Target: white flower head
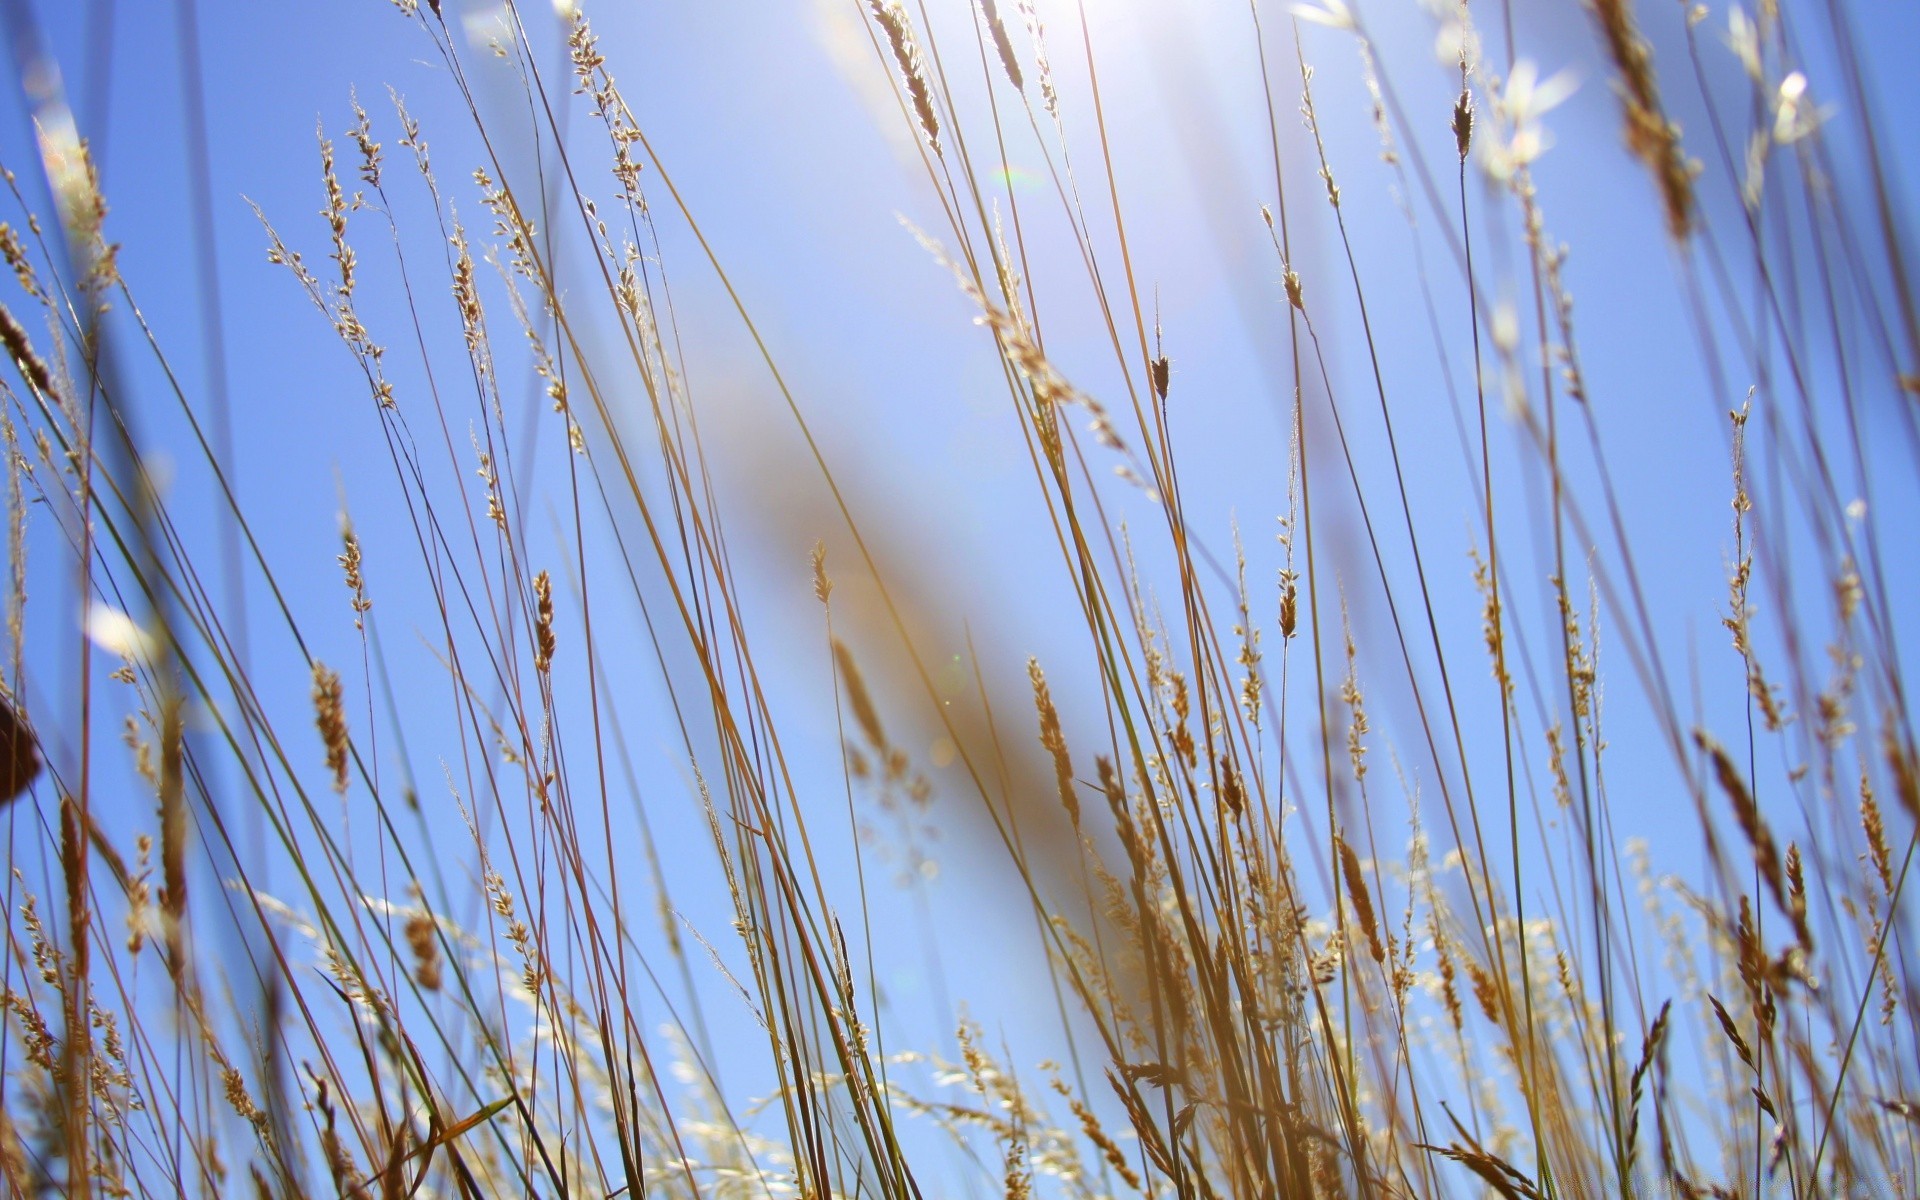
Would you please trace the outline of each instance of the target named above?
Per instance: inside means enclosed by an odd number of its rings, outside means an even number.
[[[1802,72],[1793,71],[1782,80],[1777,91],[1775,103],[1774,140],[1783,145],[1800,140],[1816,132],[1818,128],[1832,113],[1830,107],[1816,107],[1807,101],[1808,79]]]
[[[1561,104],[1577,90],[1578,80],[1570,70],[1563,70],[1544,80],[1540,79],[1537,67],[1530,59],[1520,59],[1514,65],[1499,98],[1500,107],[1509,121],[1518,126],[1537,120],[1541,115]]]
[[[1728,45],[1750,78],[1757,84],[1762,80],[1759,32],[1757,27],[1739,6],[1735,5],[1729,11]]]
[[[1313,0],[1313,3],[1299,3],[1292,5],[1290,11],[1298,19],[1336,29],[1351,30],[1356,27],[1352,14],[1344,0]]]
[[[99,648],[129,663],[147,664],[153,660],[159,649],[158,639],[127,613],[96,599],[89,607],[83,620],[86,636]]]
[[[1505,182],[1517,171],[1536,161],[1553,144],[1550,134],[1540,120],[1541,116],[1565,101],[1577,88],[1577,81],[1572,72],[1563,70],[1543,80],[1531,60],[1521,59],[1514,64],[1509,76],[1496,90],[1495,107],[1504,128],[1504,136],[1483,140],[1483,167],[1498,181]]]

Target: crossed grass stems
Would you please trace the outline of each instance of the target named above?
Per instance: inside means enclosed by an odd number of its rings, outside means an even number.
[[[539,176],[513,184],[439,6],[398,2],[473,116],[487,164],[473,174],[482,239],[457,216],[418,124],[396,94],[405,187],[423,189],[444,259],[394,219],[389,153],[358,100],[347,132],[354,181],[321,135],[328,266],[312,268],[262,214],[272,257],[332,324],[367,386],[432,603],[427,627],[463,725],[441,798],[383,770],[377,691],[406,762],[367,561],[342,515],[345,613],[303,614],[118,271],[97,183],[76,143],[50,170],[60,232],[2,238],[28,313],[5,315],[13,700],[34,711],[22,684],[30,501],[46,505],[82,594],[125,614],[124,661],[74,680],[79,717],[53,768],[11,812],[1,1168],[12,1194],[937,1195],[953,1161],[905,1126],[951,1135],[982,1182],[1011,1196],[1900,1194],[1918,1179],[1913,1034],[1900,921],[1920,790],[1864,424],[1872,416],[1919,450],[1912,409],[1920,332],[1851,37],[1835,17],[1876,223],[1843,220],[1826,181],[1839,177],[1794,47],[1772,7],[1731,22],[1745,112],[1707,102],[1704,164],[1665,111],[1650,49],[1619,0],[1590,15],[1696,311],[1701,359],[1727,396],[1733,545],[1725,612],[1745,722],[1718,735],[1683,717],[1575,341],[1566,253],[1532,184],[1545,101],[1501,8],[1504,57],[1463,36],[1449,115],[1404,112],[1357,13],[1332,0],[1290,15],[1253,4],[1273,152],[1270,230],[1292,375],[1276,613],[1255,600],[1237,530],[1231,564],[1188,526],[1168,416],[1178,391],[1130,253],[1097,59],[1083,12],[1069,50],[1096,138],[1069,139],[1039,12],[1023,0],[965,12],[871,0],[863,14],[940,215],[915,231],[990,331],[1061,563],[1090,638],[1082,659],[1026,663],[1033,717],[993,711],[986,664],[969,662],[981,722],[935,704],[971,806],[1015,866],[1061,995],[1064,1065],[1036,1088],[964,1020],[949,1091],[920,1088],[931,1055],[892,1044],[875,1010],[868,880],[850,937],[831,898],[814,842],[829,824],[760,684],[666,280],[662,211],[728,293],[844,522],[909,679],[931,701],[938,692],[913,622],[728,275],[576,14],[565,82],[539,69],[534,36],[510,10],[495,50],[525,86]],[[1446,388],[1469,354],[1472,393],[1453,396],[1477,523],[1484,662],[1444,628],[1305,47],[1357,54]],[[252,674],[235,627],[136,450],[103,323],[110,301],[159,366],[236,535],[234,543],[307,668],[311,729],[272,716],[288,681]],[[630,602],[659,661],[741,944],[729,955],[678,914],[649,827],[620,715],[616,674],[595,631]],[[1661,883],[1612,821],[1604,764],[1598,629],[1625,656],[1705,846],[1701,878]],[[904,829],[936,791],[888,726],[924,718],[866,679],[837,626],[824,543],[811,560],[840,714],[849,826],[861,792]],[[1048,357],[1022,204],[1057,203],[1121,384],[1101,400]],[[1404,673],[1445,851],[1399,774],[1411,825],[1404,861],[1388,861],[1373,814],[1384,810],[1361,672]],[[758,1105],[723,1094],[696,975],[719,976],[756,1017],[777,1087]],[[102,826],[92,711],[118,706],[158,822],[135,836]],[[1326,505],[1351,506],[1393,636],[1358,645],[1323,539]],[[424,388],[408,395],[387,376],[390,347],[360,316],[361,248],[390,254]],[[1517,229],[1527,313],[1490,303],[1475,220],[1490,207]],[[1294,268],[1301,205],[1328,202],[1347,273],[1306,280]],[[1373,368],[1358,394],[1335,385],[1320,330],[1357,316]],[[976,174],[1029,134],[1051,197],[1027,201]],[[1545,471],[1543,514],[1507,500],[1494,439],[1503,430]],[[1297,89],[1321,177],[1312,186],[1281,169],[1281,97]],[[524,337],[545,396],[523,411],[495,354],[498,327]],[[302,622],[352,619],[361,660],[345,673],[312,657]],[[594,289],[561,288],[548,231],[564,224],[592,253]],[[242,845],[237,805],[263,823],[289,885],[270,895]],[[634,796],[646,882],[619,868],[615,808]],[[462,885],[427,822],[464,822],[474,878]],[[1544,522],[1552,569],[1543,580],[1505,547]],[[1540,593],[1559,616],[1542,643],[1508,613]],[[1376,410],[1388,457],[1367,461],[1347,425]],[[209,927],[234,930],[245,964],[213,969]],[[1710,219],[1701,180],[1740,192],[1734,221]],[[598,152],[560,135],[583,104],[601,136]],[[341,830],[340,811],[370,814],[378,857]],[[543,459],[514,423],[537,421],[564,437]],[[619,371],[597,369],[588,327],[619,347]],[[1062,713],[1046,671],[1072,672],[1076,712]],[[447,282],[462,339],[436,345]],[[1714,44],[1687,26],[1693,83]],[[666,1034],[642,1028],[642,1008],[671,1014]]]

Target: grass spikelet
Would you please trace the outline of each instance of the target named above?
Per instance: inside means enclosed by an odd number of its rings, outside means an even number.
[[[1476,1145],[1464,1146],[1456,1143],[1445,1147],[1430,1147],[1434,1152],[1461,1164],[1476,1175],[1504,1200],[1543,1200],[1543,1194],[1531,1179],[1505,1160]]]
[[[188,886],[187,859],[189,828],[183,773],[184,733],[180,699],[176,696],[164,701],[161,724],[159,791],[163,890],[160,898],[163,934],[167,955],[167,968],[177,989],[183,986],[188,976],[184,938]]]
[[[1358,923],[1368,939],[1369,953],[1376,963],[1384,963],[1386,958],[1370,890],[1365,880],[1357,853],[1345,838],[1336,836],[1336,846],[1340,861],[1343,880]]]
[[[854,657],[845,644],[836,638],[832,644],[838,670],[846,690],[848,702],[859,726],[870,745],[876,749],[884,751],[888,744],[879,716]]]
[[[1663,1003],[1644,1039],[1639,1059],[1631,1073],[1629,1089],[1629,1109],[1627,1129],[1627,1145],[1625,1155],[1627,1165],[1630,1170],[1637,1156],[1639,1126],[1638,1121],[1639,1108],[1644,1095],[1645,1080],[1662,1053],[1672,1006],[1671,999]]]
[[[1283,569],[1280,573],[1280,601],[1278,615],[1278,622],[1283,639],[1290,640],[1296,636],[1298,617],[1298,572]]]
[[[1237,817],[1244,812],[1246,805],[1246,796],[1243,782],[1230,757],[1223,752],[1218,757],[1216,763],[1219,781],[1219,792],[1221,801],[1229,813]]]
[[[1741,1062],[1751,1070],[1757,1064],[1752,1051],[1729,1012],[1717,997],[1709,995],[1708,999],[1719,1025]]]
[[[343,687],[340,676],[316,659],[312,668],[312,698],[315,711],[315,723],[321,735],[326,753],[325,761],[335,791],[344,795],[347,788],[349,739],[344,712]]]
[[[91,1178],[94,1160],[91,1130],[94,1120],[90,1081],[94,1070],[94,1047],[90,1024],[92,959],[89,863],[87,840],[83,830],[81,805],[70,796],[61,797],[59,848],[69,936],[67,978],[61,992],[64,1003],[64,1037],[61,1042],[60,1090],[64,1106],[62,1129],[70,1181],[78,1177],[82,1182],[74,1194],[84,1197],[90,1193],[84,1182]]]
[[[14,1122],[4,1111],[0,1111],[0,1177],[4,1177],[11,1193],[15,1195],[29,1195],[33,1189],[29,1173],[29,1150],[21,1138]]]
[[[827,605],[833,586],[832,580],[825,570],[826,548],[823,540],[816,540],[810,555],[814,593],[818,601],[823,605]]]
[[[1036,69],[1045,109],[1057,124],[1060,120],[1060,109],[1058,95],[1045,49],[1044,27],[1032,0],[1016,0],[1022,18],[1034,47]]]
[[[1076,830],[1080,823],[1079,801],[1074,788],[1070,756],[1054,702],[1037,658],[1029,657],[1028,673],[1040,726],[1040,742],[1051,756],[1059,797]]]
[[[889,46],[905,83],[922,131],[935,155],[941,155],[940,125],[923,57],[914,36],[910,18],[900,0],[869,0],[869,8],[885,33]]]
[[[1457,152],[1460,160],[1464,163],[1469,153],[1471,144],[1474,118],[1474,109],[1470,90],[1463,86],[1457,99],[1452,114],[1451,127],[1455,136]]]
[[[1891,851],[1886,834],[1884,819],[1867,774],[1863,771],[1860,782],[1860,801],[1859,812],[1862,828],[1867,841],[1869,861],[1881,886],[1883,895],[1891,897],[1893,885]]]
[[[322,212],[327,221],[333,245],[332,256],[337,265],[339,280],[336,297],[342,306],[348,304],[356,285],[356,254],[346,239],[349,205],[337,176],[333,143],[321,130],[315,130],[321,155],[323,181],[326,193],[326,205]]]
[[[1356,782],[1364,785],[1367,773],[1365,736],[1371,729],[1357,675],[1357,651],[1344,603],[1342,613],[1346,666],[1346,671],[1340,686],[1341,701],[1348,706],[1350,716],[1347,734],[1347,747],[1350,766]]]
[[[1008,358],[1030,384],[1042,414],[1050,414],[1055,406],[1073,404],[1085,409],[1092,417],[1088,428],[1102,445],[1128,456],[1125,467],[1139,475],[1132,455],[1116,430],[1105,406],[1095,397],[1072,385],[1047,357],[1026,314],[1019,307],[1017,294],[1008,293],[1009,307],[1002,310],[980,288],[966,269],[949,257],[939,244],[915,230],[915,235],[935,260],[952,272],[960,289],[981,309],[978,321],[992,329]]]
[[[1640,33],[1634,18],[1632,0],[1592,0],[1592,8],[1609,56],[1617,72],[1617,84],[1624,112],[1626,141],[1631,152],[1652,171],[1662,199],[1668,230],[1675,241],[1684,241],[1693,229],[1695,168],[1681,147],[1679,128],[1664,113],[1655,77],[1651,49]]]
[[[554,610],[549,572],[543,569],[534,576],[533,585],[536,605],[535,612],[535,668],[542,675],[549,673],[556,646],[556,639],[553,627]]]
[[[1920,821],[1920,769],[1912,746],[1889,725],[1883,736],[1883,752],[1894,777],[1896,795],[1903,809],[1912,820]]]
[[[1024,92],[1024,80],[1020,66],[1004,22],[999,11],[997,0],[980,0],[981,9],[986,21],[999,58],[1006,75],[1016,90]]]
[[[410,915],[404,926],[404,937],[414,961],[414,978],[421,988],[430,992],[439,990],[442,985],[442,967],[438,948],[437,925],[431,914],[422,910]]]
[[[1708,755],[1713,765],[1717,780],[1731,802],[1738,825],[1748,841],[1762,880],[1782,910],[1789,909],[1780,857],[1772,834],[1740,770],[1722,745],[1703,730],[1695,730],[1694,739],[1697,746]]]
[[[367,596],[362,571],[362,549],[350,518],[343,512],[340,519],[341,535],[343,549],[338,557],[351,598],[350,603],[354,616],[354,623],[357,630],[364,630],[364,615],[373,605]]]
[[[1433,943],[1442,1003],[1456,1038],[1461,1039],[1464,1034],[1464,1012],[1457,983],[1457,972],[1449,938],[1441,927],[1436,909],[1430,905],[1428,911],[1428,931]]]
[[[1052,1088],[1067,1101],[1070,1110],[1078,1121],[1086,1138],[1099,1152],[1108,1165],[1129,1189],[1139,1192],[1142,1188],[1141,1181],[1121,1147],[1107,1131],[1091,1108],[1077,1097],[1057,1075],[1051,1082]]]
[[[150,859],[153,843],[152,836],[143,833],[136,838],[136,856],[134,869],[128,880],[126,891],[127,903],[126,923],[128,934],[125,945],[129,955],[138,955],[145,946],[152,899],[150,875],[151,871]]]
[[[350,90],[350,105],[356,120],[349,133],[359,150],[361,156],[360,177],[367,185],[375,189],[380,189],[382,176],[382,145],[372,137],[371,122],[367,113],[359,103],[356,94]]]
[[[1801,949],[1811,954],[1812,948],[1811,933],[1807,918],[1808,910],[1804,864],[1798,844],[1790,841],[1787,848],[1784,867],[1787,883],[1788,914],[1793,923]]]
[[[0,343],[23,377],[36,392],[50,399],[57,397],[58,393],[47,365],[35,350],[24,328],[6,305],[0,302]]]
[[[319,1139],[326,1164],[338,1194],[343,1196],[358,1194],[366,1189],[367,1181],[358,1168],[351,1152],[341,1139],[338,1128],[338,1113],[331,1097],[331,1089],[327,1080],[308,1066],[307,1071],[315,1090],[313,1106],[321,1115],[323,1123]]]
[[[1485,970],[1470,956],[1464,956],[1458,961],[1468,974],[1472,992],[1485,1018],[1496,1027],[1503,1026],[1499,986],[1492,974]]]
[[[37,272],[16,229],[9,223],[0,221],[0,257],[13,272],[24,293],[35,300],[45,297]]]

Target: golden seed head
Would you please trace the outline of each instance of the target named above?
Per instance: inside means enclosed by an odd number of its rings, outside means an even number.
[[[349,739],[344,713],[343,688],[339,675],[315,659],[312,669],[312,696],[316,714],[315,723],[321,734],[326,751],[326,763],[333,780],[334,791],[344,794],[347,788]]]
[[[1471,143],[1474,113],[1470,91],[1463,87],[1453,109],[1452,127],[1456,140],[1457,149],[1460,160],[1464,162],[1468,155]]]
[[[981,7],[1003,68],[1015,90],[1025,90],[1022,72],[1005,25],[1000,15],[996,0],[981,0]]]
[[[549,573],[543,569],[534,577],[533,586],[536,600],[535,649],[535,669],[543,674],[549,672],[557,641],[553,629],[554,611]]]
[[[1078,798],[1074,788],[1070,756],[1056,709],[1043,673],[1036,658],[1029,657],[1028,672],[1040,725],[1040,743],[1050,754],[1054,767],[1058,794],[1072,824],[1077,828],[1081,819]]]
[[[941,153],[940,125],[924,61],[914,37],[909,15],[898,0],[869,0],[869,8],[884,31],[906,86],[918,120],[931,148],[937,156]]]

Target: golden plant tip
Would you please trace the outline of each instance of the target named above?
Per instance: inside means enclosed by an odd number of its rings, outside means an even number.
[[[1301,280],[1297,272],[1289,266],[1285,269],[1284,280],[1285,291],[1290,305],[1297,310],[1304,312],[1303,288]]]

